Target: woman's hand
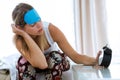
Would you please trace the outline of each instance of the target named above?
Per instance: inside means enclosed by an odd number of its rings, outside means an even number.
[[[99,58],[102,53],[102,51],[99,51],[97,54],[96,58],[97,66],[99,62]]]
[[[11,25],[13,32],[17,34],[22,36],[23,34],[24,32],[25,34],[25,31],[21,29],[20,30],[20,26],[16,26],[15,24],[11,24]]]
[[[94,68],[99,69],[104,68],[104,67],[99,65],[99,58],[102,53],[102,51],[99,51],[97,54],[96,58],[96,62],[97,62],[94,67]]]

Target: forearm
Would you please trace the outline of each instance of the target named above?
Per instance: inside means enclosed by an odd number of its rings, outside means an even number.
[[[93,66],[93,65],[97,64],[96,59],[93,57],[88,56],[86,55],[82,55],[83,59],[83,64],[85,65],[89,65]]]
[[[91,65],[91,66],[97,64],[96,59],[93,57],[92,57],[85,55],[81,55],[77,54],[74,58],[74,62],[78,64]]]
[[[30,52],[29,57],[30,61],[31,59],[31,65],[32,63],[34,67],[38,67],[41,68],[39,66],[43,65],[42,66],[45,64],[46,65],[47,65],[47,62],[45,57],[43,53],[39,47],[31,37],[26,33],[22,35],[24,36],[23,37],[29,49],[29,54]],[[39,64],[38,65],[38,63],[39,63]],[[44,64],[43,64],[43,63],[44,63]]]
[[[23,37],[25,41],[26,45],[27,43],[28,50],[23,47],[24,46],[23,43],[22,39],[16,39],[15,44],[16,42],[16,47],[18,50],[18,52],[19,50],[22,55],[23,56],[24,56],[29,63],[33,66],[38,68],[43,69],[47,68],[48,64],[47,66],[47,62],[46,59],[44,55],[39,47],[31,37],[32,36],[30,36],[23,30],[21,30],[20,26],[15,26],[14,24],[10,25],[12,26],[13,32],[17,35],[19,35]]]
[[[30,52],[37,53],[42,53],[41,49],[39,47],[31,37],[26,33],[25,33],[22,35],[30,51]]]

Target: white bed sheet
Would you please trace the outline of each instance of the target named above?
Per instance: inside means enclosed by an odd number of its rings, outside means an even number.
[[[16,77],[17,72],[16,65],[18,59],[20,55],[19,53],[14,53],[16,54],[11,54],[11,55],[0,58],[0,69],[7,69],[11,72],[10,73],[11,80],[16,80],[17,75]]]

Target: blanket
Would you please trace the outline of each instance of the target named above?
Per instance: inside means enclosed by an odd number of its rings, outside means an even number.
[[[17,72],[16,65],[18,59],[20,55],[19,53],[17,53],[4,57],[0,58],[0,71],[4,72],[5,70],[9,72],[10,76],[10,79],[12,80],[16,80],[17,74],[16,76]],[[2,75],[2,74],[1,73],[1,75]]]

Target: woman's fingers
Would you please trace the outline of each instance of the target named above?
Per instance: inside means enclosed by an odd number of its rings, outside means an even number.
[[[11,24],[11,25],[13,32],[19,35],[20,34],[24,31],[20,29],[19,26],[14,25],[16,24]]]
[[[96,59],[97,63],[99,60],[99,58],[102,53],[102,51],[99,51],[97,54]]]
[[[16,24],[11,24],[11,27],[14,27],[15,25]]]

